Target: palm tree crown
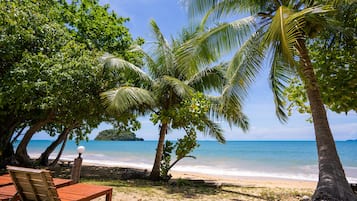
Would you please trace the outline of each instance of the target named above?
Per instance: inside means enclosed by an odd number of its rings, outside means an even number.
[[[214,55],[222,55],[238,48],[228,65],[227,76],[229,80],[223,95],[243,101],[249,87],[265,64],[270,68],[269,78],[276,108],[276,113],[280,121],[286,122],[287,118],[285,112],[283,91],[292,74],[298,74],[304,82],[309,100],[312,113],[319,158],[319,182],[313,198],[315,200],[357,200],[348,184],[339,158],[336,149],[332,134],[327,120],[326,113],[320,94],[319,89],[308,52],[305,43],[323,28],[331,28],[331,17],[335,4],[346,3],[350,1],[278,0],[254,0],[250,1],[234,0],[197,0],[188,2],[190,14],[194,17],[203,15],[203,19],[200,24],[203,32],[187,44],[182,53],[184,60],[190,60],[195,51],[199,51],[201,45],[208,46]],[[243,19],[233,20],[233,16],[240,13],[248,13],[252,15]],[[223,19],[229,22],[218,22]]]
[[[144,55],[145,59],[146,68],[143,70],[123,60],[107,55],[103,58],[108,66],[114,66],[130,75],[132,79],[140,80],[137,85],[127,84],[103,93],[102,96],[109,109],[124,112],[130,110],[134,111],[154,114],[156,118],[156,122],[160,124],[160,135],[155,162],[151,175],[153,179],[158,179],[158,172],[162,155],[163,141],[167,132],[177,117],[176,113],[182,101],[192,98],[196,92],[206,92],[214,90],[221,90],[226,81],[224,77],[225,64],[220,64],[213,66],[202,66],[198,59],[189,61],[183,65],[178,58],[180,48],[183,43],[192,37],[192,32],[185,30],[179,40],[173,40],[171,44],[165,39],[156,23],[151,20],[151,24],[155,39],[152,46],[152,54],[148,54],[138,47],[133,48],[133,51],[139,51]],[[205,133],[214,137],[221,142],[225,142],[223,133],[218,124],[212,121],[209,117],[223,117],[233,124],[241,127],[246,130],[248,125],[246,116],[242,113],[239,105],[236,105],[234,110],[225,109],[221,103],[222,97],[213,97],[205,95],[206,99],[210,99],[211,103],[210,112],[202,118],[205,123]],[[188,118],[186,121],[191,122]],[[205,51],[203,47],[202,51]]]

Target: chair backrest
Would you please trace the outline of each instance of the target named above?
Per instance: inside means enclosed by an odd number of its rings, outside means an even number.
[[[25,201],[58,201],[60,200],[50,172],[50,171],[42,169],[35,169],[19,167],[11,166],[6,166],[14,183],[16,187],[18,195],[19,195],[21,200]]]

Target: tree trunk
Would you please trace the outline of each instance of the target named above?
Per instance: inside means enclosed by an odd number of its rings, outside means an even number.
[[[60,150],[58,154],[57,155],[57,156],[54,161],[49,165],[52,167],[54,167],[58,162],[63,152],[66,145],[67,139],[68,141],[68,136],[69,132],[67,132],[66,136],[63,140],[63,142]]]
[[[17,160],[24,165],[29,165],[31,162],[30,158],[27,151],[27,147],[31,139],[35,133],[45,125],[51,121],[53,117],[53,113],[51,112],[45,120],[41,120],[37,122],[32,126],[30,128],[25,134],[17,148],[15,153],[16,157]]]
[[[40,165],[47,166],[48,166],[48,161],[49,157],[57,147],[60,144],[67,138],[69,133],[71,130],[71,128],[65,128],[62,133],[58,136],[56,140],[52,142],[50,146],[46,148],[46,149],[41,155],[38,160]]]
[[[308,97],[310,104],[313,120],[318,153],[319,173],[319,179],[318,184],[313,196],[313,200],[345,201],[356,201],[357,199],[346,179],[346,177],[336,149],[335,143],[327,118],[326,111],[323,104],[318,86],[317,80],[312,66],[304,40],[299,40],[297,47],[300,55],[301,69],[301,73],[307,92]]]
[[[16,127],[19,123],[20,122],[14,119],[16,118],[9,118],[5,121],[1,121],[0,126],[0,168],[6,168],[6,165],[11,164],[14,158],[14,151],[12,143],[11,144],[11,139]],[[7,120],[9,119],[11,119],[12,120]]]
[[[155,159],[153,167],[150,175],[150,179],[153,180],[160,180],[160,170],[162,157],[164,144],[166,133],[167,135],[168,124],[166,123],[161,124],[160,133],[158,144],[157,146]]]
[[[11,144],[15,143],[22,134],[22,133],[25,129],[27,127],[25,123],[22,127],[12,139],[11,142]]]

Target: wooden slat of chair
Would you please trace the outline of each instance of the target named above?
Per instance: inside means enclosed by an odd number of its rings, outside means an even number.
[[[60,200],[57,193],[53,180],[48,170],[42,170],[27,168],[18,167],[14,167],[8,166],[9,172],[13,180],[19,194],[21,200],[31,200],[40,201],[45,200],[56,201]]]
[[[16,197],[19,199],[14,198],[15,194],[16,196],[17,191],[15,186],[9,174],[7,177],[11,180],[7,181],[8,185],[6,185],[0,186],[0,201],[18,200],[20,199],[17,195]],[[53,181],[56,187],[56,188],[60,188],[72,184],[72,181],[67,179],[54,178]]]
[[[112,187],[83,184],[80,183],[62,187],[57,189],[54,184],[52,177],[49,171],[45,170],[40,170],[8,166],[8,169],[16,187],[19,193],[21,200],[43,200],[58,201],[60,200],[65,201],[69,200],[84,201],[88,201],[99,197],[105,195],[106,197],[106,201],[111,201],[112,197]]]

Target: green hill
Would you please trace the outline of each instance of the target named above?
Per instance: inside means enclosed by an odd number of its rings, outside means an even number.
[[[107,129],[109,130],[104,130],[100,132],[99,133],[95,139],[95,140],[108,141],[143,141],[143,138],[137,138],[135,134],[136,133],[128,132],[122,132],[115,129]]]

